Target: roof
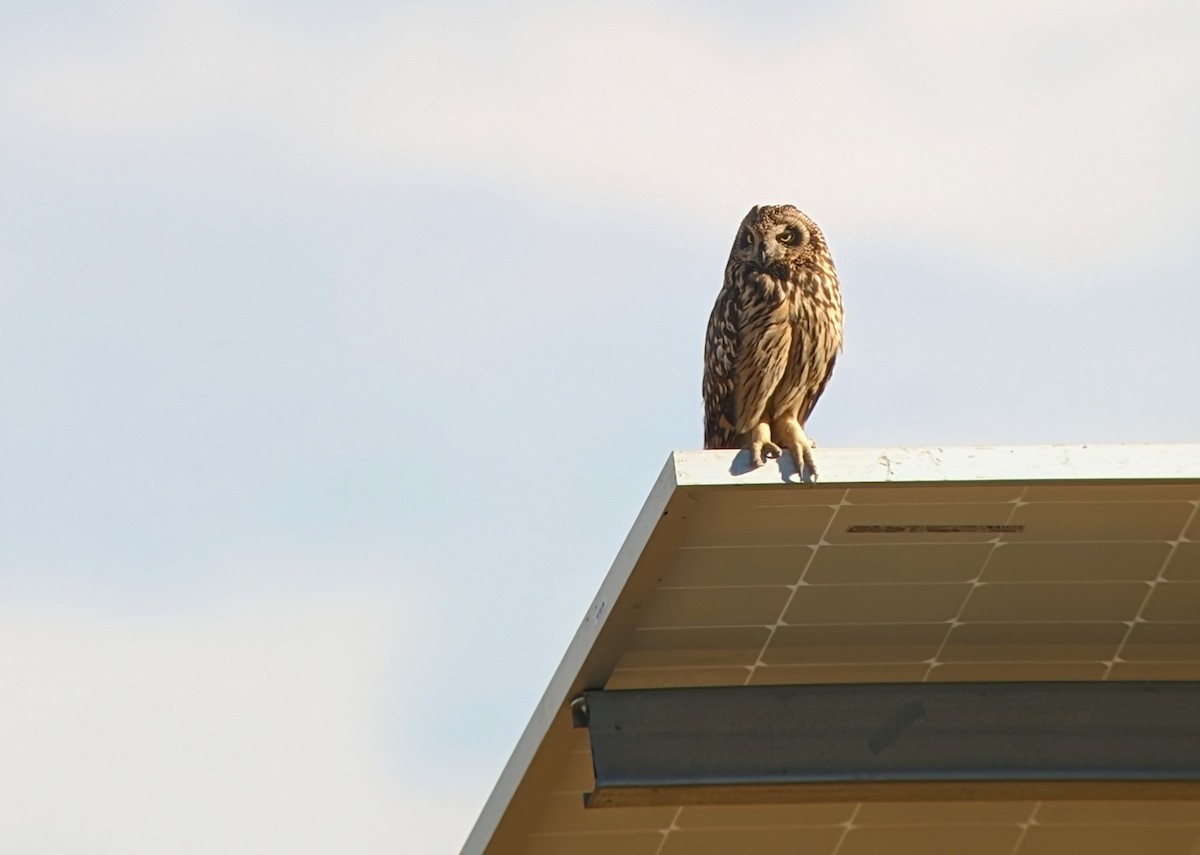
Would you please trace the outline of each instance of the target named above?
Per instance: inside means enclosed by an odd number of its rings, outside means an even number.
[[[1200,681],[1200,445],[1071,446],[819,449],[820,482],[800,485],[787,461],[747,471],[744,451],[675,452],[670,456],[462,850],[465,855],[775,851],[866,853],[890,851],[1029,853],[1051,851],[1148,851],[1194,855],[1200,848],[1200,800],[1126,801],[1119,788],[1102,801],[1021,799],[901,802],[854,798],[780,804],[688,804],[669,795],[648,806],[585,808],[583,796],[596,786],[588,730],[573,726],[571,704],[586,690],[1010,681]]]

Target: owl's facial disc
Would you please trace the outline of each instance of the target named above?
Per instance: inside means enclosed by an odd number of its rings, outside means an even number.
[[[802,230],[794,226],[782,224],[771,224],[764,227],[761,235],[752,235],[749,244],[753,251],[752,260],[756,267],[769,274],[779,276],[787,276],[789,264],[799,253],[806,241],[806,236]]]
[[[812,238],[806,218],[799,210],[790,205],[758,206],[751,209],[744,222],[733,253],[754,269],[772,276],[787,277],[796,265],[804,263],[812,251]]]

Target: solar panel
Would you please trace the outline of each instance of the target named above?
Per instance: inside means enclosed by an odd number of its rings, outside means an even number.
[[[735,452],[676,452],[662,473],[466,845],[463,853],[608,853],[807,852],[843,855],[891,852],[992,852],[1015,855],[1056,851],[1200,853],[1200,801],[1081,800],[893,801],[761,805],[685,803],[586,809],[583,796],[595,787],[588,730],[572,727],[570,703],[585,690],[1009,681],[1200,681],[1200,445],[821,450],[822,482],[799,485],[786,464],[747,472]]]

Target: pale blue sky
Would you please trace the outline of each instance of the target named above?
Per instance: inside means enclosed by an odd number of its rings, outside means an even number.
[[[669,450],[699,446],[702,333],[736,226],[751,203],[792,201],[824,225],[842,275],[848,313],[846,354],[810,428],[821,445],[1197,441],[1200,421],[1200,243],[1200,13],[1194,3],[865,3],[837,13],[801,3],[486,4],[269,2],[58,4],[0,2],[0,685],[0,851],[19,853],[457,851]]]

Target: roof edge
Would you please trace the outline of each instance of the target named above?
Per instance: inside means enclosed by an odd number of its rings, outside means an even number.
[[[534,760],[538,750],[557,717],[569,708],[570,701],[587,685],[590,670],[598,670],[590,660],[597,637],[618,611],[617,602],[625,591],[627,582],[664,515],[677,487],[677,473],[672,454],[664,465],[566,651],[460,851],[460,855],[482,855],[505,830],[504,825],[517,825],[520,819],[510,815],[509,807],[521,782]]]
[[[820,485],[942,482],[1100,480],[1160,481],[1200,479],[1200,444],[1079,444],[1073,445],[887,447],[869,448],[818,448],[814,455],[820,474]],[[799,484],[798,475],[789,455],[758,468],[750,467],[749,454],[746,450],[677,450],[670,456],[678,486],[721,486]]]

